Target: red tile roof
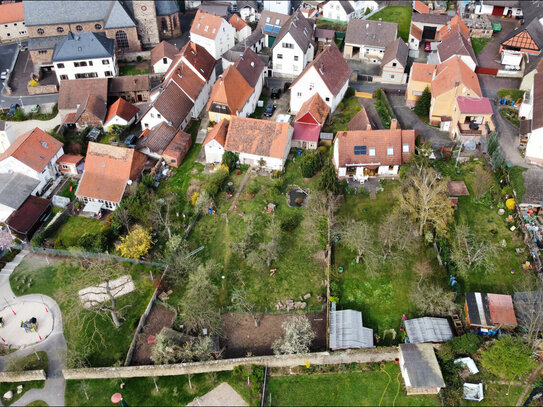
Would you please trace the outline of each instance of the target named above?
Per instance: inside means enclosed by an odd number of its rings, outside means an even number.
[[[201,10],[197,12],[189,33],[198,35],[214,40],[217,36],[222,23],[224,20],[223,18],[206,12]]]
[[[165,57],[173,60],[179,51],[176,46],[164,40],[151,50],[151,65],[153,65]]]
[[[195,101],[197,99],[205,84],[205,82],[189,67],[186,64],[182,63],[173,71],[171,77],[171,81],[174,81],[191,99]]]
[[[182,61],[186,61],[189,65],[207,80],[209,79],[214,69],[216,61],[212,55],[203,47],[192,42],[188,42],[181,50],[164,76],[165,81],[170,78],[175,70]]]
[[[80,155],[64,154],[57,161],[58,164],[77,164],[82,161],[84,157]]]
[[[437,65],[420,63],[415,61],[412,66],[411,74],[410,79],[415,81],[431,83],[435,69],[436,69]]]
[[[225,147],[226,138],[229,122],[227,119],[223,119],[218,123],[216,124],[208,134],[203,144],[204,145],[215,139],[221,146]]]
[[[61,110],[65,109],[76,110],[79,104],[83,104],[88,96],[92,94],[106,100],[108,95],[108,78],[89,78],[87,79],[63,80],[60,83],[59,87],[58,108]],[[112,80],[118,78],[111,78]]]
[[[292,140],[311,142],[318,142],[320,134],[322,127],[321,125],[316,125],[301,123],[294,123],[294,130]]]
[[[428,6],[420,1],[418,0],[416,0],[414,3],[413,9],[418,12],[422,14],[429,14],[430,10]]]
[[[241,74],[234,66],[231,66],[226,69],[221,78],[220,76],[212,87],[206,109],[209,111],[214,103],[228,106],[230,114],[235,115],[242,110],[254,91],[254,90]]]
[[[362,109],[357,113],[353,117],[347,124],[347,127],[349,131],[363,130],[367,130],[368,128],[367,129],[368,124],[371,124],[369,120],[369,118],[366,111],[364,107],[362,107]]]
[[[310,114],[315,121],[321,125],[323,125],[330,111],[330,107],[323,101],[319,94],[320,93],[316,93],[303,103],[299,111],[294,120],[295,122],[301,120],[306,114]]]
[[[338,167],[344,167],[350,164],[365,164],[371,167],[377,167],[380,165],[400,165],[406,162],[415,150],[415,146],[416,130],[386,129],[384,130],[364,130],[358,131],[338,132],[335,141],[339,152],[338,159]],[[367,146],[367,153],[364,155],[354,155],[354,146]],[[402,148],[403,144],[408,144],[410,153],[403,153]],[[393,155],[388,157],[387,153],[387,147],[393,147]],[[375,156],[369,156],[369,148],[375,148]]]
[[[446,39],[451,35],[455,33],[461,34],[465,39],[469,41],[469,29],[465,23],[462,20],[460,16],[456,15],[451,20],[449,23],[441,28],[438,33],[438,37],[440,41],[444,41]]]
[[[14,231],[25,235],[30,232],[43,215],[48,211],[51,205],[51,201],[31,195],[30,195],[21,207],[20,207],[9,216],[6,222],[10,227]]]
[[[457,101],[461,113],[486,114],[492,114],[493,110],[489,99],[485,97],[481,98],[472,98],[468,97],[458,96]]]
[[[418,40],[422,40],[422,29],[413,24],[411,26],[410,34]]]
[[[453,57],[437,66],[436,74],[432,82],[432,96],[435,97],[440,95],[456,87],[461,85],[475,92],[478,96],[482,96],[481,90],[477,75],[465,64],[459,56],[453,56]]]
[[[229,151],[251,154],[259,156],[277,158],[282,159],[291,135],[289,123],[278,122],[232,116],[226,137],[225,149]]]
[[[246,27],[248,27],[248,24],[236,14],[233,14],[229,20],[228,22],[238,31],[240,31]]]
[[[128,102],[124,98],[120,98],[111,105],[107,113],[106,119],[105,119],[104,123],[108,122],[116,116],[118,116],[126,121],[130,121],[139,112],[139,108]]]
[[[31,168],[37,172],[41,172],[60,150],[64,146],[61,142],[37,127],[32,130],[18,137],[15,141],[0,157],[0,162],[10,156],[16,159]]]
[[[24,17],[23,4],[21,1],[16,3],[10,3],[0,4],[0,23],[3,24],[16,22],[20,22],[24,21]]]
[[[134,149],[90,142],[88,146],[83,175],[76,193],[77,197],[86,197],[113,202],[120,202],[129,179],[134,180],[138,177],[142,170],[146,161],[146,156]]]
[[[489,309],[491,317],[493,324],[498,325],[513,326],[517,326],[517,321],[514,310],[512,299],[511,295],[493,294],[487,294],[489,305]]]
[[[161,156],[175,160],[174,164],[170,161],[171,166],[178,167],[183,160],[189,150],[192,143],[191,135],[183,131],[178,131],[173,139],[164,151]]]

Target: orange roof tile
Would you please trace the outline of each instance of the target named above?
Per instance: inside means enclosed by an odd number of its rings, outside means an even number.
[[[422,38],[422,29],[413,24],[411,26],[410,34],[418,40],[420,41]]]
[[[330,107],[323,101],[319,94],[320,93],[316,93],[303,103],[299,111],[294,120],[297,121],[302,118],[305,114],[309,113],[319,124],[323,125],[326,118],[330,111]]]
[[[410,76],[410,80],[422,82],[431,83],[435,69],[436,69],[437,65],[414,62],[412,68]]]
[[[233,14],[229,21],[228,21],[237,31],[241,31],[243,29],[248,26],[248,24],[236,14]]]
[[[32,130],[18,137],[15,141],[0,157],[1,161],[11,156],[34,170],[40,173],[59,151],[64,144],[37,127]]]
[[[460,57],[455,56],[437,66],[436,74],[432,82],[432,95],[435,97],[456,87],[457,86],[462,85],[476,93],[480,98],[482,95],[481,90],[477,75],[464,63]]]
[[[131,120],[139,111],[139,108],[126,101],[126,100],[120,97],[117,101],[112,104],[109,109],[104,123],[108,122],[116,116],[118,116],[123,119],[127,121]]]
[[[0,23],[4,24],[8,23],[25,21],[24,20],[23,2],[18,2],[16,3],[10,3],[0,4]]]
[[[282,159],[291,135],[289,123],[279,122],[232,116],[226,137],[225,150],[236,152],[241,152],[258,156]]]
[[[173,60],[179,51],[176,46],[164,40],[151,50],[151,65],[153,65],[165,57],[169,58],[169,59]]]
[[[145,163],[146,159],[145,155],[133,149],[91,142],[89,142],[88,147],[84,170],[80,183],[76,192],[77,197],[86,197],[113,202],[120,202],[129,179],[133,180],[137,178]]]
[[[57,163],[62,164],[77,164],[81,161],[82,161],[84,157],[80,155],[64,154],[57,161]]]
[[[190,33],[202,36],[214,40],[217,36],[221,25],[224,20],[223,18],[206,12],[201,10],[197,12],[190,30]]]
[[[428,6],[420,1],[418,0],[417,0],[414,2],[413,9],[416,11],[422,14],[429,14],[430,10]]]
[[[217,79],[211,90],[207,106],[207,110],[209,111],[214,103],[228,106],[230,114],[235,115],[242,110],[254,90],[241,74],[234,66],[230,66],[224,72],[222,76]]]
[[[466,25],[462,20],[460,16],[456,15],[451,20],[448,24],[444,26],[439,30],[438,37],[440,41],[444,41],[454,33],[458,33],[462,35],[469,42],[469,29]]]
[[[513,326],[517,326],[517,320],[515,314],[512,298],[510,295],[496,294],[491,294],[487,294],[488,300],[489,309],[491,317],[493,324],[498,325]]]
[[[197,99],[205,84],[205,83],[192,69],[182,62],[182,63],[178,65],[176,69],[171,72],[170,79],[176,83],[191,99],[195,101]],[[164,81],[165,84],[169,82]]]
[[[208,134],[203,144],[205,145],[215,139],[221,146],[225,146],[226,139],[226,135],[228,128],[229,122],[227,119],[223,119],[218,123],[216,124]]]

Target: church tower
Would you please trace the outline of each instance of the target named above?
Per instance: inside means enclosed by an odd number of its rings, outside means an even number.
[[[159,35],[157,16],[155,5],[155,1],[151,0],[132,0],[134,15],[137,25],[137,31],[143,46],[146,47],[153,47],[160,42]]]

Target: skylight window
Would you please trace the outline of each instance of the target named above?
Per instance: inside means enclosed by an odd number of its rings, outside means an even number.
[[[357,155],[366,155],[367,151],[367,146],[363,145],[365,146],[354,146],[354,154]]]
[[[209,27],[207,24],[204,29],[205,32],[207,32],[209,28]]]

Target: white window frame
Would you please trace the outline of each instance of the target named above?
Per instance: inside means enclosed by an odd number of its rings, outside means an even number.
[[[374,147],[370,147],[369,149],[368,147],[368,156],[373,157],[376,155],[376,149]]]
[[[402,153],[409,153],[410,151],[409,145],[408,143],[404,143],[402,146]]]
[[[387,147],[387,156],[394,156],[394,148],[392,147]]]

